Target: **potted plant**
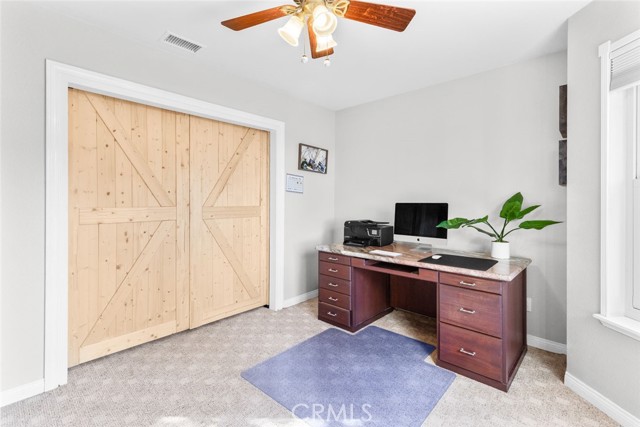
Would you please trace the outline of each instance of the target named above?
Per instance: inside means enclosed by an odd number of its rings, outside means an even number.
[[[524,221],[507,231],[507,226],[513,221],[521,220],[528,214],[537,209],[541,205],[532,205],[522,210],[523,198],[522,194],[518,192],[508,199],[503,205],[499,215],[504,221],[500,232],[489,223],[487,214],[483,217],[474,219],[459,218],[455,218],[444,221],[437,225],[437,227],[449,229],[455,229],[469,227],[489,236],[493,239],[491,254],[492,258],[506,259],[510,257],[509,244],[505,239],[508,235],[517,230],[526,229],[533,229],[540,230],[548,226],[559,223],[561,221],[545,220],[534,220]],[[480,228],[483,223],[488,229]]]

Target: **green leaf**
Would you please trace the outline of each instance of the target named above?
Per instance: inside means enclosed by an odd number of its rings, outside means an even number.
[[[479,218],[470,220],[463,226],[468,226],[479,223],[486,223],[488,220],[488,215],[484,215],[486,216]]]
[[[458,217],[459,218],[448,219],[450,220],[443,221],[437,225],[438,228],[453,229],[457,229],[466,224],[470,221],[466,218],[462,218]]]
[[[502,208],[500,213],[500,217],[506,219],[507,221],[511,221],[517,218],[517,216],[520,212],[522,206],[523,200],[523,195],[519,192],[509,198],[504,204]]]
[[[519,213],[515,219],[521,219],[529,213],[541,206],[539,205],[533,205],[519,212]]]
[[[555,224],[562,223],[558,221],[548,220],[532,220],[530,221],[525,221],[519,224],[519,228],[524,229],[533,229],[540,230],[548,226]]]
[[[467,226],[476,230],[493,238],[497,238],[499,237],[495,234],[479,228],[473,225],[467,225]]]

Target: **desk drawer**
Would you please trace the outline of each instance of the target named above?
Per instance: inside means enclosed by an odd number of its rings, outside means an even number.
[[[500,338],[502,335],[502,310],[501,301],[502,297],[499,295],[476,291],[447,285],[439,284],[439,298],[440,303],[439,308],[440,320]]]
[[[346,280],[351,280],[351,267],[340,264],[325,262],[320,260],[319,265],[319,274],[326,275]]]
[[[351,312],[347,310],[340,308],[324,303],[320,302],[318,305],[318,317],[324,319],[349,327],[351,326]]]
[[[319,291],[319,302],[320,302],[336,306],[347,310],[351,310],[351,296],[347,295],[321,288]]]
[[[441,272],[440,275],[440,283],[444,283],[450,285],[460,287],[466,289],[471,289],[479,291],[489,292],[498,294],[502,294],[502,282],[468,276]]]
[[[501,371],[502,363],[502,340],[498,338],[493,337],[440,322],[439,339],[440,344],[439,353],[439,358],[444,361],[495,380],[499,381],[503,380]]]
[[[322,288],[341,293],[347,295],[351,295],[351,285],[350,281],[339,279],[333,277],[327,276],[321,274],[319,277],[319,288]]]
[[[336,254],[332,253],[323,252],[319,252],[319,260],[334,263],[346,265],[351,265],[351,257]]]

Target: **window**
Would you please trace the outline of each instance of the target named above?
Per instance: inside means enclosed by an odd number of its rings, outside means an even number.
[[[640,30],[614,43],[608,42],[600,46],[602,81],[602,142],[601,249],[601,313],[594,315],[604,325],[640,341]]]

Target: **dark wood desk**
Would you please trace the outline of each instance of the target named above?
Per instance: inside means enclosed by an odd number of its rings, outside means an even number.
[[[435,364],[507,392],[527,349],[526,338],[526,268],[531,261],[520,257],[501,261],[489,270],[481,271],[424,263],[418,261],[433,254],[429,251],[420,251],[412,244],[395,243],[381,248],[356,248],[340,245],[322,245],[317,247],[319,254],[319,289],[318,318],[353,333],[397,308],[437,318],[438,350]],[[402,253],[400,257],[386,257],[369,253],[375,249]],[[434,252],[490,258],[482,254],[473,254],[438,249]]]

